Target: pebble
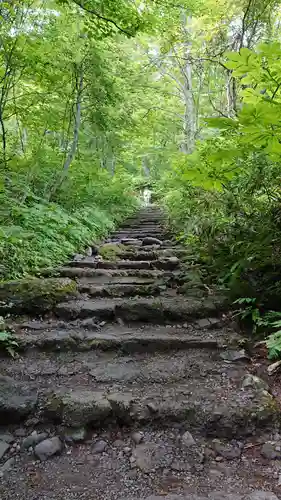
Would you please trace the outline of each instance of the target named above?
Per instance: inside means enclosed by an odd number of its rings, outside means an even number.
[[[186,323],[184,323],[183,326],[183,328],[187,329],[188,328],[188,324]]]
[[[123,451],[124,451],[125,454],[130,454],[132,450],[131,449],[130,447],[125,447]]]
[[[135,444],[139,444],[143,441],[144,437],[143,433],[141,432],[134,432],[132,435],[132,440],[133,440]]]
[[[152,403],[148,403],[147,406],[148,409],[155,413],[157,412],[157,408],[155,404],[151,402]]]
[[[189,431],[186,431],[182,436],[181,438],[182,442],[185,446],[190,446],[195,445],[195,441],[193,437]]]
[[[57,454],[61,453],[63,448],[63,445],[59,437],[52,437],[54,438],[47,439],[41,442],[35,446],[34,451],[36,457],[43,461],[47,460],[50,457]]]
[[[106,441],[102,440],[100,440],[95,443],[93,447],[93,453],[98,454],[104,452],[107,447],[108,446]]]

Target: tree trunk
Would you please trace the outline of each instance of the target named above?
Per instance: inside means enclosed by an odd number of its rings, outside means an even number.
[[[186,18],[185,13],[183,16],[183,31],[187,39],[184,43],[184,57],[186,61],[184,69],[184,83],[183,87],[184,111],[184,118],[183,129],[184,139],[181,146],[181,150],[187,154],[191,154],[194,148],[196,127],[196,115],[194,101],[193,97],[192,74],[192,66],[189,60],[190,59],[191,43],[188,39],[190,36],[190,30],[191,18]]]
[[[66,172],[69,168],[75,156],[78,144],[80,124],[81,122],[81,107],[83,88],[83,70],[82,65],[77,71],[77,94],[75,112],[75,116],[73,134],[73,139],[72,144],[65,161],[63,167],[63,171]]]

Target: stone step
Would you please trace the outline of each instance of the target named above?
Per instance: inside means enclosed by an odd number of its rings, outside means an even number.
[[[128,238],[143,239],[147,237],[156,238],[160,240],[166,239],[166,233],[163,231],[157,231],[135,230],[131,230],[125,231],[119,230],[112,233],[112,238],[117,238],[119,239]]]
[[[73,267],[61,267],[56,269],[56,273],[64,277],[75,277],[79,278],[84,277],[102,277],[106,278],[113,277],[127,277],[144,278],[155,279],[159,278],[166,279],[171,278],[175,273],[175,272],[152,269],[147,270],[145,269],[136,269],[132,270],[118,269],[98,269],[87,267],[79,267],[75,265],[77,263],[73,263]]]
[[[68,302],[58,304],[54,310],[57,317],[65,319],[72,319],[93,317],[105,320],[112,320],[119,318],[127,322],[143,321],[145,323],[149,322],[159,324],[168,323],[171,321],[189,321],[195,318],[202,318],[210,316],[215,316],[226,307],[225,299],[219,297],[210,299],[187,298],[183,296],[179,296],[174,298],[147,298],[126,300],[118,299],[73,300]]]
[[[115,325],[98,326],[95,322],[81,320],[67,323],[53,321],[49,322],[29,321],[21,324],[13,325],[16,332],[15,337],[21,352],[32,349],[36,349],[44,351],[86,351],[90,350],[107,351],[115,351],[119,354],[148,353],[187,350],[196,348],[216,350],[223,349],[227,346],[239,348],[240,335],[226,329],[215,329],[201,328],[196,322],[191,325],[163,326],[130,327]]]
[[[238,439],[246,435],[253,434],[258,429],[272,428],[280,418],[280,409],[268,392],[260,389],[243,388],[242,384],[245,374],[245,364],[232,365],[224,363],[214,351],[194,350],[189,351],[188,359],[184,352],[168,354],[149,355],[143,354],[119,357],[114,353],[96,353],[92,352],[78,353],[39,353],[35,360],[32,353],[12,363],[2,362],[1,369],[3,374],[0,385],[0,423],[13,422],[36,414],[39,421],[61,423],[67,426],[74,427],[89,425],[103,428],[112,423],[127,425],[161,424],[161,427],[170,426],[172,422],[182,422],[191,432],[195,430],[206,436],[226,437]]]
[[[136,261],[140,260],[145,262],[146,260],[151,261],[173,257],[178,257],[178,258],[182,256],[186,253],[185,250],[181,249],[170,250],[166,249],[161,249],[157,250],[151,249],[151,246],[145,246],[138,249],[125,251],[120,253],[118,256],[121,260],[127,260]]]
[[[90,285],[137,285],[135,286],[155,284],[160,285],[166,282],[164,279],[158,278],[153,276],[149,277],[125,276],[120,276],[95,276],[83,277],[77,282],[85,285],[89,284]]]
[[[167,270],[171,270],[175,269],[179,266],[180,260],[176,257],[171,257],[153,260],[150,261],[148,260],[143,261],[139,260],[134,261],[130,260],[118,260],[114,261],[106,260],[98,260],[94,257],[86,257],[78,261],[75,260],[68,263],[68,266],[72,266],[77,268],[81,267],[85,268],[102,269],[126,269],[133,270],[131,269],[146,270],[152,269]]]
[[[146,229],[157,230],[162,230],[166,228],[166,226],[160,222],[156,221],[154,222],[147,221],[143,222],[134,221],[132,222],[127,222],[118,227],[122,230],[140,229],[144,230],[142,229],[148,230]]]
[[[90,283],[78,283],[78,289],[80,293],[85,293],[92,297],[121,297],[146,296],[159,295],[163,290],[163,286],[151,283],[152,284],[114,284],[94,285]]]
[[[162,233],[166,231],[167,230],[163,227],[157,225],[153,225],[149,224],[151,225],[132,225],[130,226],[126,225],[121,226],[118,228],[118,232],[129,232],[127,233],[134,232],[151,232],[155,234],[157,232]]]

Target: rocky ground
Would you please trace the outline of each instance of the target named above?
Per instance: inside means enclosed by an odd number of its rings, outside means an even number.
[[[195,280],[193,270],[183,278],[184,250],[166,235],[164,216],[158,208],[148,207],[130,219],[98,250],[94,247],[87,250],[87,256],[79,255],[65,266],[56,270],[56,277],[40,279],[40,300],[36,300],[34,289],[28,301],[13,300],[14,290],[9,289],[9,303],[1,302],[1,309],[19,307],[22,315],[12,320],[21,354],[14,360],[4,356],[1,361],[0,394],[0,499],[45,500],[101,500],[178,500],[203,498],[237,500],[276,500],[281,490],[281,444],[279,399],[263,377],[260,362],[242,347],[242,338],[227,314],[228,306],[224,298]],[[50,279],[52,290],[62,283],[51,308],[46,308],[47,287]],[[65,284],[71,292],[59,303]]]

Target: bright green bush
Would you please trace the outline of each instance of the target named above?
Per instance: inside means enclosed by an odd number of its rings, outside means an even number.
[[[81,178],[77,177],[74,170],[71,177],[64,184],[56,194],[55,201],[40,200],[34,195],[29,194],[21,204],[13,195],[15,191],[19,197],[22,184],[11,185],[10,191],[0,194],[0,218],[2,222],[0,229],[0,256],[1,266],[0,271],[2,279],[17,278],[36,271],[43,267],[55,265],[64,261],[72,254],[83,250],[85,246],[107,235],[121,219],[136,209],[138,200],[130,189],[130,177],[121,170],[112,178],[106,171],[88,174],[88,183],[83,182]]]

